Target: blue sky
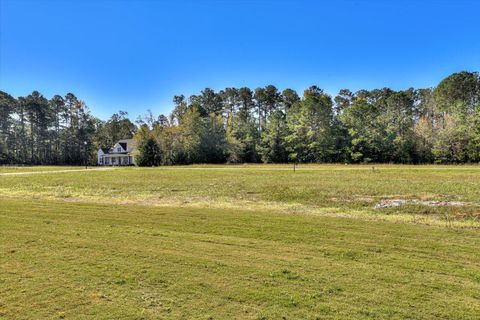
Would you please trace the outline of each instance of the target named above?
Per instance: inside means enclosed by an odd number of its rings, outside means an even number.
[[[105,119],[120,109],[128,111],[132,119],[150,109],[156,114],[170,112],[174,94],[190,95],[208,87],[218,90],[227,87],[255,87],[272,84],[281,89],[289,87],[300,91],[314,83],[334,96],[342,87],[354,90],[389,86],[395,89],[433,86],[450,73],[461,70],[480,71],[480,0],[392,1],[357,0],[323,1],[265,0],[224,1],[88,1],[20,1],[0,0],[0,89],[16,96],[28,95],[32,90],[38,90],[50,99],[51,95],[72,92],[85,101],[95,115]]]

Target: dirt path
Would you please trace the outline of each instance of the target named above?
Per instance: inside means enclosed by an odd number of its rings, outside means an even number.
[[[0,173],[0,176],[7,176],[24,175],[39,174],[60,173],[74,172],[89,171],[113,170],[113,168],[94,168],[90,169],[85,169],[55,170],[34,171],[24,172],[18,172]]]

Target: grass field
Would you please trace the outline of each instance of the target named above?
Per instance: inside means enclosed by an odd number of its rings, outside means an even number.
[[[77,170],[81,168],[82,167],[62,166],[0,166],[0,174],[5,173],[16,173],[33,172],[37,172],[65,170]]]
[[[148,168],[117,168],[105,171],[44,172],[40,174],[0,176],[0,318],[10,319],[79,318],[112,319],[283,319],[479,319],[480,310],[480,166],[374,166],[302,166],[295,172],[288,166],[253,166],[249,165]],[[390,200],[417,200],[397,207],[375,209],[375,205]],[[440,206],[432,206],[429,201],[446,201]]]

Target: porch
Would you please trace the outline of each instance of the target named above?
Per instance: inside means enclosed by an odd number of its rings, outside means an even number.
[[[103,165],[119,166],[134,165],[134,161],[133,156],[129,155],[104,155],[101,159],[102,162],[103,160]]]

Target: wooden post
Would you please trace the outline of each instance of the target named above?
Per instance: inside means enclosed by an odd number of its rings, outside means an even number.
[[[87,171],[88,167],[88,161],[87,146],[87,141],[84,141],[84,156],[85,168]]]

